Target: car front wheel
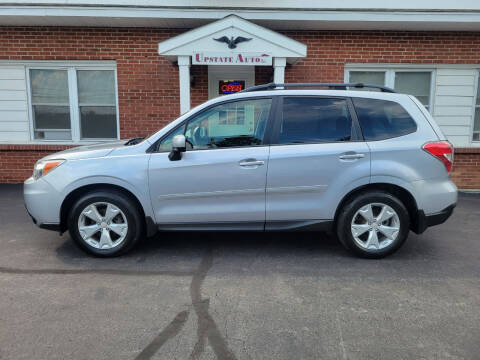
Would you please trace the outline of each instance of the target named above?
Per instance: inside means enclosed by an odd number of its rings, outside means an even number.
[[[71,209],[68,220],[69,231],[72,238],[82,249],[93,255],[106,257],[119,255],[128,251],[136,244],[141,237],[143,229],[140,213],[135,203],[127,196],[121,193],[112,191],[95,191],[87,194],[78,199]]]
[[[400,200],[394,196],[388,193],[380,191],[370,191],[358,195],[345,205],[338,216],[337,227],[337,234],[339,239],[343,245],[358,255],[369,258],[382,258],[394,252],[404,243],[408,236],[410,224],[408,211]]]

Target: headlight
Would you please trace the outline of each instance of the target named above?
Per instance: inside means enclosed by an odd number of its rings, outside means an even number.
[[[66,161],[62,159],[55,159],[57,160],[53,160],[39,161],[35,164],[33,174],[33,178],[36,180],[50,172],[56,168],[64,162]]]

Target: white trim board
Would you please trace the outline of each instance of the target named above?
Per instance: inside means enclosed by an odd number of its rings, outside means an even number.
[[[242,1],[216,2],[204,0],[203,6],[196,1],[146,1],[138,2],[134,0],[109,2],[83,1],[20,1],[5,1],[5,5],[1,5],[0,25],[9,26],[27,25],[32,26],[91,26],[193,28],[234,14],[272,29],[293,30],[388,30],[480,31],[480,10],[478,0],[466,0],[452,3],[446,0],[429,0],[419,1],[411,0],[395,3],[378,0],[369,0],[365,1],[347,0],[334,2],[323,0],[305,2],[289,0],[264,2]]]
[[[158,51],[159,55],[165,56],[174,61],[177,56],[191,56],[196,52],[221,52],[234,54],[239,51],[258,52],[268,53],[273,57],[284,57],[288,59],[290,63],[293,63],[299,58],[306,56],[307,49],[306,45],[276,32],[258,25],[234,15],[230,15],[222,19],[209,24],[194,29],[161,42],[158,45]],[[215,41],[214,38],[223,36],[231,37],[242,36],[251,39],[250,41],[237,45],[237,49],[229,49],[226,44]]]

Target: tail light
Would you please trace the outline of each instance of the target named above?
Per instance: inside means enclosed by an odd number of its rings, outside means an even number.
[[[442,161],[445,166],[448,173],[452,172],[454,153],[454,149],[452,145],[447,141],[442,141],[438,142],[430,142],[423,145],[423,149],[430,154],[441,161]]]

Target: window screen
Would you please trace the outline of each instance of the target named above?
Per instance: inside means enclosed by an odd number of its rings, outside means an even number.
[[[305,143],[326,142],[349,141],[351,138],[351,126],[352,122],[349,112],[347,101],[344,99],[305,97],[285,97],[283,101],[282,119],[278,143]]]
[[[385,71],[349,71],[349,83],[360,83],[377,85],[384,86],[385,84]],[[369,88],[356,88],[352,90],[375,91],[380,91],[379,89]]]
[[[394,87],[397,92],[402,93],[414,95],[428,110],[430,101],[431,77],[431,72],[406,72],[403,71],[395,73],[395,85]]]
[[[32,69],[30,72],[31,97],[34,134],[34,139],[57,140],[66,140],[71,139],[71,126],[68,85],[68,74],[66,70]]]
[[[416,124],[402,106],[397,103],[390,101],[376,99],[360,98],[353,98],[355,108],[362,130],[365,140],[378,140],[396,137],[408,134],[416,131]]]
[[[479,77],[479,83],[477,86],[477,92],[475,106],[474,111],[474,121],[472,139],[474,141],[480,141],[480,85],[480,75]]]
[[[78,98],[80,118],[81,139],[86,139],[105,138],[117,138],[116,102],[115,91],[115,78],[114,71],[110,70],[77,70],[78,86]]]

